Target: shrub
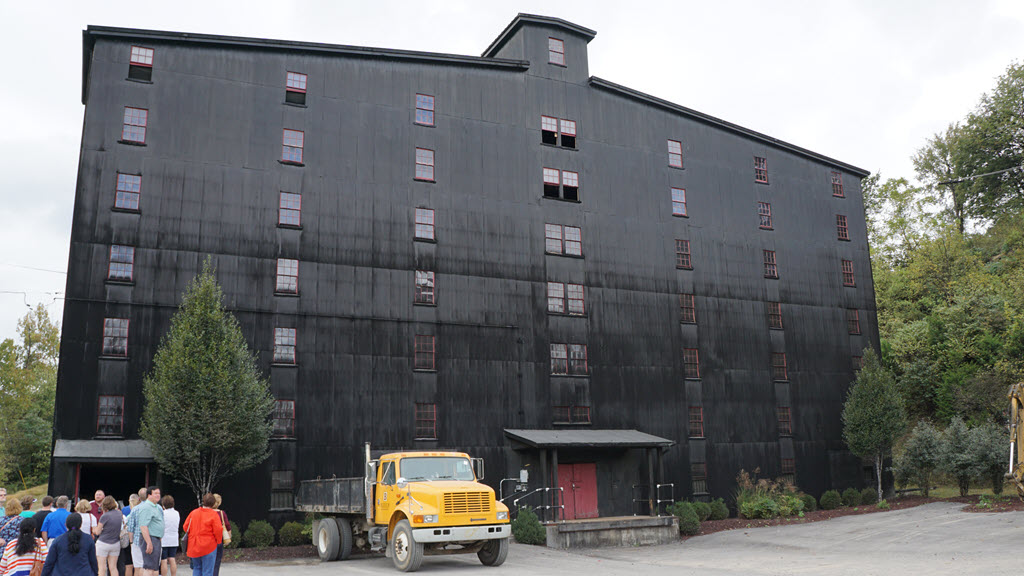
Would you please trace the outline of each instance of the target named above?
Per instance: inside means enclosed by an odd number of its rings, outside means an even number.
[[[252,521],[243,533],[244,545],[250,548],[264,548],[273,545],[275,534],[274,529],[267,521]]]
[[[800,497],[803,503],[803,510],[806,512],[814,512],[817,508],[817,503],[815,499],[812,495],[806,494],[802,494]]]
[[[1005,456],[1005,430],[992,423],[983,423],[971,430],[977,467],[979,474],[979,481],[988,482],[994,494],[999,496],[1002,492],[1005,482],[1006,463]]]
[[[858,506],[861,502],[861,492],[854,488],[848,488],[843,491],[841,497],[843,505],[849,507],[853,507]]]
[[[546,529],[541,525],[537,516],[531,508],[520,508],[515,519],[511,523],[511,529],[516,541],[522,544],[539,545],[546,544]]]
[[[961,496],[967,496],[971,480],[981,472],[979,468],[975,454],[974,438],[961,418],[958,416],[953,418],[950,424],[942,435],[941,456],[940,460],[943,471],[956,481]]]
[[[861,491],[860,496],[860,503],[863,505],[873,505],[878,501],[877,492],[876,488],[866,488]]]
[[[682,501],[675,503],[668,507],[668,511],[678,518],[679,528],[680,533],[686,535],[694,535],[699,533],[700,529],[700,521],[691,503]]]
[[[727,519],[729,516],[729,507],[725,504],[723,499],[719,498],[710,502],[711,513],[710,520],[718,520]]]
[[[885,498],[881,500],[876,505],[878,509],[886,510],[890,509],[890,506]]]
[[[820,508],[824,510],[832,510],[842,506],[842,499],[838,491],[834,490],[828,490],[820,497]]]
[[[296,546],[306,544],[310,544],[311,539],[303,535],[304,529],[304,525],[293,521],[284,524],[278,532],[278,543],[282,546]]]
[[[703,522],[709,519],[711,515],[711,508],[709,504],[702,502],[693,502],[692,504],[694,511],[698,517],[699,521]]]
[[[942,438],[939,433],[928,421],[921,420],[913,430],[906,442],[902,451],[894,459],[894,473],[896,483],[902,486],[914,485],[920,488],[923,496],[928,497],[931,486],[935,480],[941,461]]]
[[[796,488],[791,482],[781,479],[774,481],[763,479],[757,480],[756,475],[759,470],[754,471],[755,478],[743,469],[737,477],[738,487],[736,497],[737,512],[745,518],[771,518],[781,516],[788,516],[801,514],[804,508]]]

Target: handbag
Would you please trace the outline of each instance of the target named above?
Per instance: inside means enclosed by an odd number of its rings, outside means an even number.
[[[227,526],[226,516],[223,511],[220,511],[220,514],[222,522],[222,542],[225,547],[231,543],[231,533]]]
[[[131,532],[127,530],[127,520],[123,521],[119,537],[119,542],[122,549],[126,548],[130,545],[132,540],[132,536]]]
[[[187,531],[182,534],[180,544],[180,548],[181,552],[187,554],[188,544],[188,533]]]
[[[31,569],[28,576],[41,576],[44,564],[44,560],[40,560],[41,551],[37,548],[35,558]]]

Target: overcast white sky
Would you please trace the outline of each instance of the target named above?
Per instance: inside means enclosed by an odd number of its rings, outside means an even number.
[[[35,303],[45,303],[53,316],[60,318],[64,301],[54,298],[64,291],[83,112],[81,101],[81,31],[89,24],[269,38],[479,55],[519,11],[554,16],[598,31],[589,48],[590,73],[890,177],[914,177],[910,157],[933,134],[966,115],[1012,61],[1024,59],[1024,0],[719,1],[550,1],[493,2],[458,0],[349,2],[341,0],[220,2],[216,0],[27,2],[4,0],[0,12],[6,25],[0,40],[0,113],[4,128],[0,133],[0,337],[15,337],[16,321]]]

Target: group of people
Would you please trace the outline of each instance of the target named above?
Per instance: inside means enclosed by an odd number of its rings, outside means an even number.
[[[97,490],[91,502],[81,498],[71,512],[69,498],[45,496],[38,511],[30,511],[35,501],[32,497],[7,499],[6,489],[0,488],[0,503],[5,513],[0,520],[0,576],[30,576],[41,572],[42,576],[167,576],[178,576],[176,559],[179,545],[179,525],[185,534],[188,546],[186,552],[191,562],[194,576],[218,576],[223,553],[224,535],[230,533],[230,521],[220,508],[221,496],[207,493],[202,500],[202,506],[191,512],[182,525],[172,495],[161,496],[160,487],[152,486],[129,496],[129,505],[122,507],[102,490]]]

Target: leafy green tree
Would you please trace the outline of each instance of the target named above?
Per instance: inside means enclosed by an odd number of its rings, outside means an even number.
[[[172,318],[170,332],[165,335],[155,356],[152,369],[144,379],[143,389],[145,402],[140,436],[149,442],[155,458],[165,472],[191,488],[198,500],[224,478],[257,465],[269,456],[268,442],[271,432],[270,416],[274,401],[269,390],[269,383],[260,373],[235,318],[223,308],[223,294],[216,280],[212,265],[208,258],[201,273],[188,286],[179,310]]]
[[[958,416],[953,418],[942,436],[943,439],[941,457],[943,471],[956,481],[961,496],[968,496],[971,480],[981,472],[975,452],[975,438],[962,419]]]
[[[842,413],[844,438],[851,451],[859,457],[872,460],[875,467],[878,497],[882,499],[882,469],[884,461],[890,454],[896,441],[904,432],[906,425],[906,418],[902,399],[893,376],[880,362],[874,351],[869,348],[864,351],[862,368],[848,394]]]
[[[1009,434],[1006,428],[992,423],[983,423],[970,430],[974,447],[980,479],[990,484],[994,494],[1001,494],[1005,483],[1004,475],[1007,470],[1007,450]]]
[[[934,481],[941,463],[942,439],[939,431],[926,420],[920,420],[912,431],[902,450],[894,460],[894,470],[897,483],[901,485],[914,485],[920,488],[925,497],[929,496],[931,486]]]
[[[975,198],[971,192],[971,185],[970,181],[953,184],[940,184],[972,176],[975,168],[967,150],[968,146],[965,127],[957,121],[949,125],[944,133],[936,133],[912,159],[919,179],[926,184],[931,196],[943,202],[945,206],[945,214],[961,235],[964,233],[967,219],[976,213],[974,206]]]

